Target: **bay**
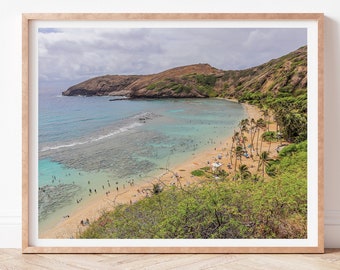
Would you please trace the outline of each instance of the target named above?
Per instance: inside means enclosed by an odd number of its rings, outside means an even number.
[[[161,173],[166,168],[170,169],[191,158],[192,155],[199,153],[217,144],[223,144],[226,137],[231,136],[239,121],[247,116],[241,104],[221,99],[146,99],[109,101],[113,97],[66,97],[58,95],[44,93],[39,95],[39,163],[38,167],[39,175],[38,183],[40,188],[39,198],[45,198],[39,202],[39,227],[40,231],[55,224],[68,213],[72,213],[96,193],[101,193],[144,181],[152,179]],[[54,187],[53,191],[66,196],[55,196],[49,201],[47,196],[42,196],[43,189],[46,193],[46,187]]]

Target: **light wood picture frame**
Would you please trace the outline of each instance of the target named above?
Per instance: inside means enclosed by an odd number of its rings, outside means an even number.
[[[130,13],[131,14],[105,13],[33,13],[22,15],[22,253],[324,253],[324,218],[323,219],[324,165],[324,96],[323,35],[324,15],[320,13]],[[57,68],[63,55],[62,49],[84,50],[84,54],[92,52],[80,41],[69,39],[75,32],[82,32],[82,36],[91,35],[85,31],[100,29],[107,31],[100,36],[108,35],[110,29],[158,29],[159,32],[168,32],[163,29],[204,29],[206,33],[214,29],[233,29],[236,34],[243,29],[254,30],[251,36],[248,35],[248,42],[251,37],[253,44],[269,42],[265,52],[270,52],[272,42],[265,31],[279,31],[278,29],[296,29],[303,32],[292,32],[292,33],[303,33],[306,44],[295,52],[300,58],[284,62],[288,53],[277,56],[252,66],[244,64],[244,68],[211,67],[208,58],[200,58],[196,62],[184,62],[176,66],[170,63],[171,68],[161,68],[167,65],[159,65],[158,71],[144,72],[149,80],[141,86],[137,80],[141,73],[128,73],[128,71],[113,71],[112,75],[137,75],[134,88],[127,83],[116,96],[124,96],[121,101],[110,102],[115,104],[155,98],[161,102],[162,98],[196,98],[199,95],[200,97],[216,97],[237,100],[238,106],[247,110],[245,103],[262,106],[262,117],[269,111],[272,118],[262,119],[264,124],[260,141],[269,148],[268,151],[259,152],[255,149],[256,119],[248,119],[248,128],[243,131],[241,125],[232,125],[234,130],[230,135],[230,144],[224,147],[211,143],[215,147],[215,160],[212,159],[204,165],[192,162],[193,168],[178,170],[167,165],[165,169],[170,176],[168,182],[159,176],[157,182],[135,183],[134,180],[124,180],[125,183],[111,180],[92,186],[96,180],[95,175],[85,178],[69,164],[76,164],[83,169],[77,159],[81,159],[79,152],[58,153],[52,157],[47,154],[41,154],[41,147],[50,147],[49,149],[65,148],[72,144],[66,138],[62,145],[45,144],[41,128],[44,122],[44,109],[53,109],[54,103],[47,103],[40,97],[41,89],[44,88],[52,77],[56,78],[54,82],[60,88],[58,95],[107,96],[107,100],[115,96],[107,85],[110,81],[102,70],[94,72],[91,68],[85,76],[87,79],[79,79],[75,82],[64,78],[72,76],[72,70],[82,69],[81,63],[65,54],[64,62],[65,77],[62,77],[61,70]],[[199,203],[195,202],[196,207],[211,203],[217,207],[197,208],[211,213],[201,219],[202,224],[197,224],[190,229],[179,229],[183,216],[173,213],[157,225],[159,230],[151,236],[140,237],[137,228],[132,236],[94,239],[97,231],[91,231],[85,239],[78,238],[91,226],[106,226],[115,215],[105,217],[106,212],[115,208],[122,203],[116,201],[124,187],[124,193],[129,189],[136,193],[122,206],[127,212],[142,210],[133,210],[143,198],[158,198],[160,207],[168,208],[165,203],[167,192],[195,193],[195,196],[187,200],[196,201],[202,189],[207,188],[205,195],[211,199]],[[60,230],[52,236],[47,236],[40,232],[39,219],[42,212],[38,204],[54,196],[65,196],[66,204],[72,201],[75,207],[71,212],[57,212],[60,217],[56,223],[46,223],[44,227],[53,226],[58,222],[60,228],[65,220],[71,220],[81,205],[86,208],[79,194],[77,178],[87,179],[82,188],[85,189],[89,197],[84,199],[85,203],[95,200],[95,196],[108,200],[114,205],[112,209],[105,209],[97,218],[88,220],[85,215],[76,217],[81,220],[74,230],[76,233],[65,236]],[[230,192],[226,195],[226,189],[238,193],[235,188],[249,190],[239,197],[245,202],[246,197],[256,196],[258,205],[264,202],[250,189],[263,188],[263,198],[270,189],[268,183],[278,181],[281,188],[281,178],[276,176],[284,171],[289,172],[290,165],[281,165],[287,154],[293,162],[300,157],[299,151],[304,151],[305,178],[301,183],[294,180],[300,177],[292,172],[285,175],[295,186],[290,186],[287,190],[280,190],[272,184],[271,190],[275,189],[277,194],[282,192],[281,197],[266,198],[268,204],[273,204],[265,216],[244,210],[242,206],[235,206],[237,203],[229,199],[230,204],[222,203],[227,200],[222,196],[233,196]],[[290,131],[295,122],[284,127],[283,117],[281,120],[278,111],[272,110],[284,105],[277,101],[282,97],[286,103],[301,98],[305,108],[303,109],[288,105],[288,109],[281,114],[298,113],[300,126],[304,126],[299,132]],[[140,47],[142,53],[133,57],[140,58],[134,65],[140,64],[147,71],[146,64],[162,62],[160,54],[165,53],[162,46],[157,47],[152,41]],[[39,159],[50,157],[56,166],[62,165],[71,170],[62,171],[63,177],[51,175],[46,176],[51,182],[40,184],[39,177],[47,173],[42,168]],[[270,66],[271,71],[277,68],[286,84],[276,83],[276,77],[261,79],[261,77],[250,77]],[[169,39],[169,46],[177,46],[178,53],[184,59],[189,52],[204,48],[199,46],[196,48],[187,48],[181,40],[185,34],[178,36],[178,44]],[[128,46],[123,42],[115,45],[125,50],[126,59],[133,55],[134,45],[143,42],[144,32]],[[137,115],[137,126],[157,120],[158,114]],[[157,60],[147,62],[144,58],[148,55],[149,46],[155,46],[159,54]],[[95,77],[105,81],[99,88],[97,78],[95,90],[86,83],[86,80]],[[197,42],[213,47],[214,40],[208,40],[195,32],[192,37],[200,36]],[[105,47],[108,45],[102,39],[92,39],[92,48]],[[244,58],[255,58],[257,51],[252,48],[252,55],[240,55],[234,53],[235,62]],[[43,45],[44,34],[52,38],[46,42],[59,42],[51,45],[49,52]],[[54,130],[63,133],[62,117],[54,122]],[[64,206],[45,205],[45,211],[54,213]],[[229,70],[242,70],[236,84]],[[270,215],[275,216],[276,210],[285,216],[268,221]],[[105,61],[105,53],[100,60],[88,66],[99,66]],[[267,164],[262,152],[273,153]],[[65,88],[58,80],[63,78],[69,83]],[[129,126],[118,126],[124,130],[130,130],[132,122],[128,122]],[[285,44],[291,42],[280,38],[277,43]],[[141,167],[130,167],[137,175]],[[199,222],[191,214],[189,223]],[[243,169],[247,171],[245,175],[241,171],[240,163],[246,164]],[[69,176],[70,181],[64,184],[61,178]],[[211,233],[206,235],[209,226],[215,226]],[[235,34],[235,47],[241,46]],[[63,158],[68,155],[68,163],[63,164]],[[69,33],[59,40],[58,34]],[[171,228],[177,232],[171,234],[166,232]],[[88,119],[75,120],[75,125]],[[276,123],[276,131],[268,129]],[[83,125],[80,133],[87,129],[87,124]],[[299,196],[304,199],[301,202],[294,201]],[[267,140],[265,133],[275,137]],[[45,56],[55,56],[44,62]],[[233,235],[233,237],[222,238],[221,235]],[[200,234],[192,231],[200,227]],[[210,65],[200,64],[202,59]],[[130,217],[128,225],[134,227]],[[272,99],[266,103],[258,100]],[[186,201],[188,211],[193,211]],[[114,82],[120,76],[111,77]],[[96,136],[112,136],[107,133]],[[281,150],[288,146],[283,155]],[[156,36],[149,35],[149,41]],[[298,191],[304,194],[290,194]],[[209,223],[209,217],[216,220]],[[89,173],[97,169],[91,167]],[[72,175],[77,174],[72,183]],[[269,151],[271,144],[276,145]],[[195,185],[190,181],[199,181]],[[181,234],[184,230],[190,234]],[[254,163],[247,163],[246,158]],[[214,199],[223,198],[222,202]],[[113,41],[117,36],[111,35]],[[175,79],[168,77],[174,74]],[[76,86],[65,91],[74,84]],[[212,99],[219,103],[220,99]],[[206,228],[202,224],[210,224]],[[122,66],[122,61],[116,60]],[[291,72],[290,75],[281,72]],[[134,199],[140,195],[140,200]],[[219,193],[218,188],[224,189]],[[166,69],[174,73],[167,73]],[[101,221],[97,221],[102,214]]]

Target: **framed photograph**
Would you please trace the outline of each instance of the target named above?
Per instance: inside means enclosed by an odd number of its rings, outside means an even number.
[[[323,235],[323,14],[23,14],[23,194],[23,253],[323,253]]]

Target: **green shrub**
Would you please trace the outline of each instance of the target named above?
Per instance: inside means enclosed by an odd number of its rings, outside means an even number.
[[[198,176],[199,177],[205,175],[205,172],[204,171],[199,169],[200,170],[195,170],[190,173],[194,176]]]

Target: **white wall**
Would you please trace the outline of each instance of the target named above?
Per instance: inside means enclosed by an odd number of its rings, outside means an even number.
[[[0,5],[0,92],[3,96],[0,99],[0,121],[1,125],[0,142],[0,247],[7,247],[20,248],[21,244],[21,13],[58,13],[75,12],[79,13],[104,12],[163,12],[167,13],[174,12],[224,12],[228,13],[241,12],[293,12],[297,13],[318,12],[324,13],[326,17],[325,26],[325,241],[326,247],[340,247],[340,186],[338,158],[340,151],[340,145],[337,139],[340,135],[340,75],[340,39],[339,34],[340,22],[339,1],[329,0],[200,0],[123,0],[103,0],[99,1],[87,0],[32,0],[28,1],[16,0],[1,0]]]

